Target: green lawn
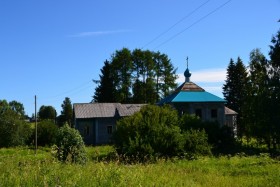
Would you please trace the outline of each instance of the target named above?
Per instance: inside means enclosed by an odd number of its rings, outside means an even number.
[[[245,157],[236,156],[232,157],[204,157],[197,160],[190,161],[186,160],[160,160],[156,163],[152,164],[135,164],[131,165],[119,163],[118,161],[110,162],[100,161],[110,152],[114,152],[113,148],[108,145],[103,147],[91,147],[87,148],[90,161],[86,165],[64,164],[58,162],[51,156],[50,149],[45,148],[38,150],[36,157],[33,150],[26,148],[0,149],[0,186],[82,186],[211,186],[209,187],[223,186],[280,186],[280,162],[272,159],[266,155]]]

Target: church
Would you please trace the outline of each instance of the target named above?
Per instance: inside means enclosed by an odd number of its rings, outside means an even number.
[[[226,125],[231,127],[235,129],[236,124],[236,119],[237,113],[230,109],[225,106],[225,100],[206,91],[202,88],[196,84],[190,81],[191,74],[189,70],[187,64],[187,68],[184,73],[185,78],[185,82],[178,87],[174,92],[159,102],[158,105],[162,106],[163,105],[168,104],[174,107],[178,112],[181,115],[185,113],[192,114],[198,116],[201,120],[206,121],[217,121],[221,126]]]
[[[187,68],[184,73],[185,78],[185,82],[182,84],[171,94],[157,103],[160,106],[168,104],[174,107],[178,112],[181,115],[185,113],[196,115],[203,121],[217,121],[221,126],[226,125],[230,127],[235,131],[236,127],[236,121],[237,113],[229,108],[225,107],[225,100],[206,91],[194,83],[190,81],[191,74],[187,64]],[[74,115],[75,127],[81,134],[84,140],[87,145],[95,145],[106,144],[111,143],[112,133],[116,128],[116,121],[124,117],[129,116],[140,110],[146,104],[132,104],[110,103],[78,103],[74,105]]]

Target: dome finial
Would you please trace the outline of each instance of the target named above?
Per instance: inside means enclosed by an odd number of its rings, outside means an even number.
[[[190,82],[191,73],[190,72],[188,68],[188,55],[186,59],[187,61],[187,68],[184,73],[185,78],[185,82]]]

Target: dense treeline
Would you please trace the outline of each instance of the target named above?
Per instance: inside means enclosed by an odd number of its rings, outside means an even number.
[[[30,122],[35,120],[34,113],[31,119],[25,113],[24,107],[22,103],[15,101],[9,102],[5,100],[0,100],[0,137],[1,135],[0,143],[0,147],[5,147],[27,145],[34,145],[35,135],[35,124]],[[39,146],[53,145],[58,132],[58,128],[65,124],[72,125],[73,115],[71,100],[67,96],[64,101],[63,100],[61,115],[57,116],[57,113],[54,107],[42,105],[39,110],[38,113],[37,137]]]
[[[231,59],[227,69],[227,79],[223,89],[224,96],[227,101],[226,105],[234,110],[238,112],[237,127],[238,131],[238,135],[241,139],[244,135],[248,140],[253,137],[257,139],[259,143],[265,143],[269,149],[275,151],[280,148],[280,31],[278,31],[276,35],[272,38],[269,54],[270,59],[267,59],[264,54],[261,53],[260,49],[254,49],[250,54],[249,66],[246,68],[239,56],[236,63]]]
[[[102,69],[101,68],[100,83],[96,88],[93,98],[93,102],[109,102],[132,103],[149,103],[154,104],[161,98],[166,96],[177,86],[175,82],[177,77],[176,71],[167,55],[147,50],[136,49],[132,51],[126,48],[116,51],[112,56],[110,61],[106,60]]]

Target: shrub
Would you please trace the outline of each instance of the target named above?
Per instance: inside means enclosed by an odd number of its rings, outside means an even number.
[[[0,147],[4,147],[19,146],[26,145],[26,144],[30,137],[32,132],[30,127],[27,122],[23,121],[17,113],[11,110],[7,110],[0,114]]]
[[[204,130],[197,130],[191,129],[184,132],[184,138],[185,142],[184,146],[185,154],[189,159],[195,158],[198,156],[207,155],[211,155],[211,147],[208,143],[208,140],[207,135]]]
[[[144,107],[139,112],[129,117],[124,118],[117,122],[117,129],[114,134],[115,145],[117,150],[119,154],[124,154],[128,156],[136,156],[142,159],[146,157],[155,156],[173,156],[178,155],[182,153],[183,147],[183,137],[180,129],[178,125],[178,117],[177,112],[168,106],[162,107],[148,105]]]
[[[219,123],[214,121],[213,122],[209,121],[204,121],[200,120],[197,116],[193,115],[186,114],[181,117],[180,122],[180,126],[183,131],[188,131],[191,129],[199,130],[200,131],[204,130],[208,137],[208,143],[212,145],[213,145],[213,149],[216,153],[217,152],[229,153],[233,151],[236,144],[236,141],[234,137],[233,130],[227,126],[223,126],[221,127]]]
[[[86,163],[87,159],[87,157],[83,140],[81,136],[77,130],[70,127],[68,125],[64,125],[64,126],[59,128],[57,135],[56,142],[56,146],[53,147],[53,152],[54,150],[55,155],[60,161],[74,163],[78,163],[82,164]]]
[[[58,132],[58,128],[52,120],[44,120],[40,122],[39,121],[37,128],[37,139],[38,145],[42,146],[51,145],[55,144],[56,138]]]

